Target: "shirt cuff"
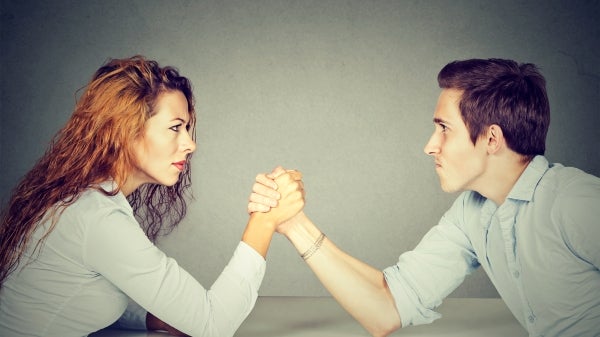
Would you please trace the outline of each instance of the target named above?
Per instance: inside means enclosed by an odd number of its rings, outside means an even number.
[[[394,265],[383,270],[384,276],[395,302],[395,304],[401,319],[402,327],[414,325],[428,324],[441,317],[441,314],[423,306],[416,293],[410,288],[408,288],[402,276],[398,266]]]
[[[248,279],[251,284],[256,286],[256,291],[257,291],[264,277],[266,266],[266,261],[260,254],[243,241],[240,241],[227,267],[237,272],[244,277]]]

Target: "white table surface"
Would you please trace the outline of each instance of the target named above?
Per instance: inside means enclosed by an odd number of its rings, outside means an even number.
[[[236,333],[235,337],[366,337],[371,336],[330,297],[259,297],[255,308]],[[400,329],[390,336],[416,336],[473,337],[477,336],[494,337],[528,337],[527,333],[510,312],[501,299],[457,298],[447,298],[437,310],[444,316],[431,324]],[[106,329],[89,336],[93,337],[164,337],[168,334],[157,332],[131,331]]]

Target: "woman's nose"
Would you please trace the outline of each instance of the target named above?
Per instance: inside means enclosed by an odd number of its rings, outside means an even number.
[[[190,152],[190,153],[194,152],[196,148],[196,144],[189,133],[186,133],[185,139],[183,141],[181,145],[183,149],[184,152]]]

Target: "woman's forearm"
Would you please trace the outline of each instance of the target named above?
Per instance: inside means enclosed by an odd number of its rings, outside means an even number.
[[[267,254],[274,232],[273,225],[264,213],[252,213],[242,237],[242,241],[250,246],[266,259]]]

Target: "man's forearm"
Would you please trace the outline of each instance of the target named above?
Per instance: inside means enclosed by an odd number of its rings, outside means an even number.
[[[382,272],[352,257],[341,250],[330,240],[325,238],[318,249],[306,259],[307,263],[325,287],[340,304],[346,310],[374,336],[385,336],[400,327],[400,318],[397,312],[394,300],[387,286]],[[301,213],[292,220],[293,222],[285,234],[296,248],[300,254],[310,251],[321,235],[321,232],[308,217]]]

